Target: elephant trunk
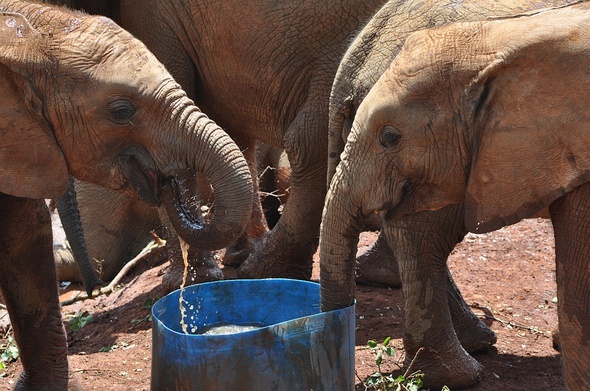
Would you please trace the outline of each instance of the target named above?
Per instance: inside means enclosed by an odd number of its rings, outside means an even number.
[[[339,166],[327,196],[324,209],[320,235],[320,271],[321,293],[321,310],[328,311],[353,305],[355,296],[355,263],[358,240],[364,218],[358,198],[351,191],[352,187],[346,178],[351,178],[343,161]]]
[[[95,288],[103,285],[103,283],[97,275],[90,260],[87,249],[77,201],[73,178],[70,176],[67,193],[56,201],[57,210],[65,233],[71,247],[73,256],[80,273],[80,278],[89,297],[91,297]]]
[[[332,179],[336,172],[336,169],[340,161],[340,156],[344,149],[345,142],[344,137],[344,125],[347,109],[351,111],[350,105],[350,101],[345,99],[340,99],[340,97],[334,90],[330,99],[330,111],[328,133],[328,161],[327,184],[330,185]]]
[[[250,218],[253,201],[253,188],[251,174],[246,161],[238,147],[226,133],[187,99],[183,109],[178,111],[181,125],[180,132],[165,133],[178,139],[169,142],[175,149],[170,156],[178,155],[177,162],[181,167],[170,167],[170,161],[161,161],[162,167],[167,167],[165,174],[169,175],[173,173],[188,169],[194,172],[202,172],[210,181],[216,197],[211,220],[202,223],[189,211],[181,197],[182,190],[174,179],[169,176],[159,184],[163,202],[173,227],[179,236],[190,245],[203,250],[216,250],[230,245],[242,234]]]

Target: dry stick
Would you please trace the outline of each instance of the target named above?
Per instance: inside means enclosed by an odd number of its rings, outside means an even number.
[[[508,326],[520,329],[527,330],[533,334],[543,336],[549,338],[550,336],[541,331],[535,326],[528,326],[524,324],[512,320],[506,321],[495,316],[484,314],[476,314],[478,317],[492,320],[498,322],[504,326]],[[483,311],[487,310],[493,312],[498,313],[500,312],[488,304],[487,306],[488,308],[477,303],[475,303],[469,306]]]
[[[158,237],[152,232],[154,239],[135,257],[126,264],[109,284],[105,287],[100,289],[100,292],[107,294],[112,292],[116,286],[120,281],[127,273],[131,269],[135,266],[142,260],[147,258],[147,256],[151,254],[151,252],[164,247],[166,243],[166,241]]]
[[[154,239],[147,244],[141,252],[127,263],[107,286],[100,289],[98,294],[94,297],[104,294],[109,294],[113,292],[116,286],[127,273],[141,261],[148,258],[148,256],[165,247],[166,241],[160,238],[152,232]],[[75,302],[87,299],[88,295],[84,292],[80,292],[80,294],[73,298],[60,303],[62,307],[75,303]]]

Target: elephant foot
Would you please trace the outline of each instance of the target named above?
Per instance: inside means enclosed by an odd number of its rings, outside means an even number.
[[[448,387],[452,390],[464,388],[473,386],[480,381],[484,367],[475,359],[466,352],[461,346],[453,348],[437,350],[432,348],[423,348],[419,349],[417,354],[411,355],[407,354],[405,362],[406,367],[411,364],[410,371],[415,370],[421,370],[424,374],[424,387],[432,389],[440,389],[444,386]]]
[[[463,325],[459,327],[455,326],[455,331],[458,339],[465,350],[470,353],[485,351],[494,345],[497,341],[497,336],[486,324],[480,321],[478,321],[468,326]]]
[[[59,377],[54,372],[49,375],[37,376],[33,376],[25,371],[21,372],[17,381],[14,387],[14,391],[26,390],[49,391],[57,390],[74,391],[84,391],[84,388],[81,383],[72,371],[68,370],[67,378]]]
[[[224,277],[222,270],[218,265],[214,253],[201,251],[193,252],[189,251],[188,268],[185,286],[206,282],[222,280]],[[176,256],[170,256],[170,266],[163,277],[162,283],[166,292],[170,292],[181,287],[183,281],[185,265],[182,257]]]
[[[470,353],[487,350],[496,343],[497,339],[496,335],[471,309],[464,299],[459,289],[455,283],[449,270],[447,268],[447,299],[454,330],[456,335],[464,349]]]
[[[552,330],[551,335],[552,333],[552,345],[555,351],[561,352],[561,342],[559,330],[558,326],[557,326]]]
[[[310,245],[303,245],[289,241],[290,242],[283,242],[274,237],[275,231],[270,231],[268,235],[257,245],[255,250],[238,269],[238,278],[289,278],[307,280],[311,278],[313,262],[313,257],[314,246]]]
[[[245,236],[241,236],[234,244],[226,248],[225,253],[222,259],[222,263],[224,266],[237,267],[244,263],[247,258],[253,253],[254,246],[253,241],[255,239],[248,238]]]
[[[356,283],[375,286],[384,286],[394,288],[401,288],[401,279],[399,273],[399,267],[395,256],[390,249],[386,242],[385,238],[381,234],[371,249],[358,257],[356,263]]]

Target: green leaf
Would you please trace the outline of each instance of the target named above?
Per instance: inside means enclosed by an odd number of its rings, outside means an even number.
[[[382,352],[380,349],[378,352],[377,350],[376,361],[376,365],[381,365],[382,361]]]
[[[368,377],[365,382],[366,385],[369,386],[374,386],[378,385],[381,381],[381,374],[378,372],[376,372]]]
[[[383,346],[388,346],[389,342],[391,341],[391,337],[386,337],[384,341],[383,342]]]
[[[151,309],[156,302],[157,302],[158,298],[150,298],[152,299],[147,299],[144,303],[144,304],[143,308],[147,309]]]
[[[368,347],[372,349],[374,349],[378,346],[377,342],[373,340],[369,340],[367,343]]]
[[[395,352],[394,348],[392,347],[388,347],[384,349],[386,354],[389,356],[393,356]]]
[[[90,323],[94,320],[94,316],[91,314],[87,315],[83,315],[88,313],[87,312],[83,313],[80,311],[77,315],[71,318],[69,322],[72,331],[76,331],[80,329]]]
[[[110,352],[118,348],[118,345],[113,345],[104,347],[99,350],[101,352]]]
[[[10,344],[2,353],[0,356],[1,360],[6,363],[16,361],[19,357],[19,351],[16,345],[14,345]]]

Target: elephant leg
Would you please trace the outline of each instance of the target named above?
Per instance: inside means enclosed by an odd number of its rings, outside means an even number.
[[[282,206],[286,204],[290,190],[291,167],[286,154],[283,148],[270,147],[259,142],[257,150],[257,163],[261,201],[267,223],[269,228],[273,228],[280,218]]]
[[[356,258],[355,276],[356,282],[359,284],[386,286],[394,288],[401,288],[401,280],[399,274],[399,267],[395,256],[390,249],[382,231],[375,243],[368,251]]]
[[[403,219],[393,221],[388,219],[384,220],[384,230],[390,247],[395,248],[398,258],[400,273],[405,300],[405,321],[404,342],[407,363],[414,358],[414,368],[422,370],[425,374],[425,381],[429,387],[439,388],[446,384],[452,389],[470,386],[476,383],[481,376],[482,366],[466,352],[459,341],[454,329],[449,307],[448,290],[448,270],[446,264],[447,256],[455,245],[465,234],[462,213],[462,205],[452,205],[438,211],[419,213]]]
[[[454,329],[457,336],[461,344],[466,351],[470,353],[486,350],[495,344],[497,340],[496,334],[472,312],[470,308],[463,298],[459,289],[456,285],[448,269],[447,270],[448,275],[447,290],[447,294],[448,302]]]
[[[66,334],[62,323],[55,268],[52,250],[52,235],[50,215],[44,201],[19,198],[0,194],[0,231],[0,257],[2,264],[2,273],[0,273],[0,286],[9,314],[23,367],[23,371],[16,385],[16,390],[73,390],[82,389],[68,369]]]
[[[325,120],[328,116],[318,112],[314,102],[299,114],[288,130],[284,138],[284,145],[291,167],[291,189],[288,201],[277,224],[263,239],[262,245],[257,248],[255,253],[250,256],[239,269],[239,276],[249,278],[280,277],[306,279],[311,277],[314,253],[317,247],[321,217],[326,191],[327,150],[326,133],[319,130],[326,127]]]
[[[590,390],[590,350],[587,346],[590,342],[590,304],[588,300],[590,289],[590,184],[584,184],[563,196],[551,204],[549,208],[554,229],[555,243],[559,330],[562,356],[564,364],[565,377],[568,390]]]
[[[400,288],[401,284],[399,272],[398,257],[408,256],[410,252],[418,259],[425,259],[429,257],[433,259],[438,259],[438,262],[446,262],[455,244],[461,240],[465,232],[460,224],[445,228],[438,234],[449,236],[443,240],[448,241],[448,246],[437,246],[432,249],[433,253],[420,255],[421,247],[414,248],[410,251],[406,248],[396,245],[395,254],[390,248],[382,231],[373,247],[364,254],[357,258],[356,275],[356,282],[372,285],[386,286]],[[484,350],[496,343],[497,339],[495,333],[473,313],[463,298],[450,273],[447,268],[448,278],[447,287],[448,303],[455,332],[463,348],[469,353]],[[435,219],[438,212],[431,213]]]

